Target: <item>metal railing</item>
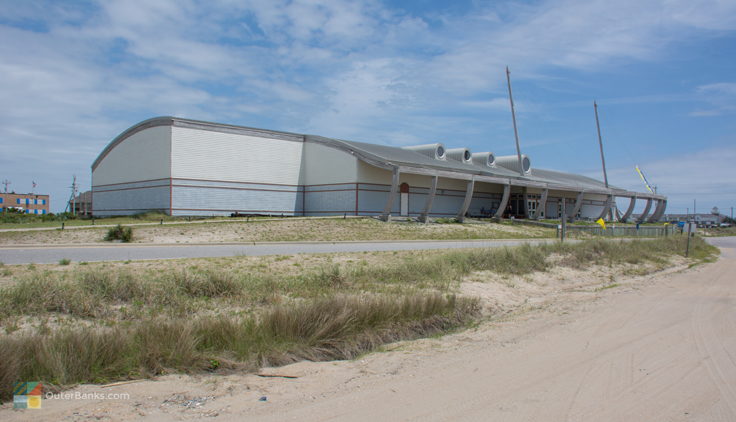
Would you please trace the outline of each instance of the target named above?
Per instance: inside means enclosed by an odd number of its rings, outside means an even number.
[[[613,223],[608,224],[605,230],[601,227],[597,225],[577,225],[568,223],[566,226],[568,236],[578,234],[587,234],[595,236],[614,237],[663,237],[681,233],[680,228],[674,225],[651,226],[645,225],[637,227],[635,226],[617,226]],[[528,220],[510,220],[515,224],[530,225],[550,228],[554,228],[558,230],[557,237],[559,237],[560,225],[551,223]]]

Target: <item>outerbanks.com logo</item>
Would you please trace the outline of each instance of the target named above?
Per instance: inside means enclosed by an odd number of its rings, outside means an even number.
[[[13,390],[13,401],[15,409],[41,409],[43,399],[58,400],[130,400],[130,393],[109,393],[87,392],[64,392],[58,393],[48,392],[44,393],[42,383],[38,382],[15,382]]]
[[[13,407],[16,409],[40,409],[42,404],[43,390],[43,385],[39,382],[15,382],[13,390]]]

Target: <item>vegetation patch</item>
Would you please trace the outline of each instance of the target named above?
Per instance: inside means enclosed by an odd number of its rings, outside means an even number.
[[[120,241],[126,243],[133,241],[133,229],[130,227],[125,227],[119,224],[118,225],[108,230],[106,235],[104,239],[106,241]]]
[[[0,396],[9,400],[12,382],[32,379],[59,386],[145,377],[173,371],[182,372],[252,370],[264,365],[278,365],[304,359],[318,360],[351,358],[388,342],[448,332],[478,320],[480,305],[476,299],[456,296],[463,278],[475,272],[505,276],[542,272],[559,265],[575,268],[599,265],[666,263],[671,255],[683,255],[686,239],[680,236],[654,240],[626,241],[598,241],[491,249],[353,254],[339,260],[321,256],[239,258],[186,261],[177,268],[166,267],[172,263],[97,264],[81,266],[24,266],[0,290],[0,357]],[[690,253],[698,261],[713,259],[718,250],[697,238],[692,239]]]

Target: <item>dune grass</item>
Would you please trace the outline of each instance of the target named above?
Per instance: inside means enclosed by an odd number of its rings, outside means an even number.
[[[378,263],[353,262],[331,263],[309,268],[294,266],[287,272],[237,271],[238,259],[229,266],[211,264],[166,271],[154,267],[146,271],[79,266],[54,272],[39,268],[27,269],[16,281],[0,288],[0,326],[6,332],[0,336],[0,398],[7,400],[13,381],[36,380],[58,386],[144,377],[170,372],[220,371],[238,369],[253,370],[263,365],[279,365],[303,359],[318,360],[350,358],[390,341],[443,333],[473,322],[479,317],[479,302],[475,299],[455,296],[461,280],[473,272],[487,271],[501,275],[521,275],[548,270],[553,264],[582,269],[594,263],[603,265],[661,263],[684,252],[684,237],[639,241],[597,241],[504,248],[422,252],[416,256],[383,252]],[[690,254],[700,261],[712,259],[717,249],[694,237]]]

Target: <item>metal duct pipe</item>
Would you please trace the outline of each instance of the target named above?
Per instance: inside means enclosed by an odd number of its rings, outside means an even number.
[[[417,152],[434,159],[442,160],[446,160],[446,151],[444,145],[440,143],[435,143],[431,144],[426,144],[414,146],[401,147],[403,149]]]
[[[466,164],[472,164],[472,156],[471,151],[467,148],[456,148],[452,149],[448,149],[446,152],[447,158],[459,161]]]
[[[491,152],[480,152],[476,153],[471,153],[471,159],[473,164],[486,167],[495,167],[495,155]]]
[[[531,165],[530,158],[526,154],[522,154],[522,165],[524,169],[519,169],[518,156],[504,156],[496,157],[495,162],[496,165],[516,172],[520,172],[523,170],[523,174],[529,174],[531,170]]]

